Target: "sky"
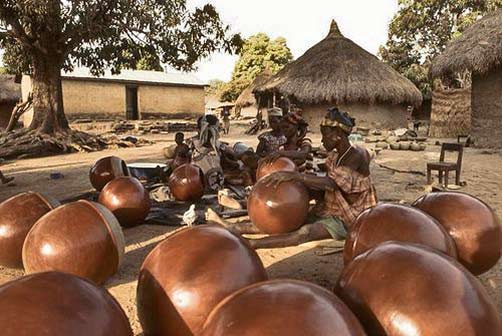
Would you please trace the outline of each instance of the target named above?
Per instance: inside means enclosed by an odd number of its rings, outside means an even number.
[[[264,32],[272,38],[281,37],[286,38],[287,43],[296,59],[312,46],[324,38],[328,33],[331,20],[336,20],[342,33],[371,53],[376,54],[379,47],[387,41],[388,26],[392,18],[398,9],[397,0],[311,0],[305,1],[283,0],[187,0],[189,6],[193,7],[211,3],[216,7],[223,21],[231,26],[232,32],[239,33],[245,38],[260,32]],[[226,81],[230,80],[232,72],[237,56],[221,53],[216,53],[197,63],[198,69],[195,74],[202,80],[220,79]]]
[[[388,26],[392,18],[398,9],[397,0],[311,0],[305,1],[283,0],[187,0],[191,6],[200,6],[207,3],[213,4],[217,9],[225,23],[230,24],[233,32],[239,32],[245,38],[259,32],[264,32],[272,38],[285,37],[290,48],[295,58],[299,57],[307,50],[325,37],[328,33],[331,20],[336,20],[343,35],[351,39],[369,52],[376,54],[379,47],[387,42]],[[195,74],[202,80],[220,79],[226,81],[230,80],[232,71],[237,57],[221,53],[217,53],[198,63],[198,70]]]

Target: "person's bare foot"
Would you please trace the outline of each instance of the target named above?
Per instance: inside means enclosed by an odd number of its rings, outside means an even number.
[[[208,208],[205,214],[205,218],[208,223],[213,223],[221,225],[228,229],[230,227],[229,223],[228,223],[221,218],[213,209],[209,208]]]
[[[228,195],[228,193],[223,190],[218,192],[218,203],[223,206],[234,210],[239,210],[243,209],[243,208],[242,204]]]

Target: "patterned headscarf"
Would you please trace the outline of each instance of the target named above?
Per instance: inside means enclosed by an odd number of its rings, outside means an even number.
[[[324,119],[321,123],[321,126],[332,127],[337,127],[343,130],[346,134],[350,134],[355,126],[355,119],[353,118],[346,112],[339,111],[337,107],[333,107],[329,109]]]

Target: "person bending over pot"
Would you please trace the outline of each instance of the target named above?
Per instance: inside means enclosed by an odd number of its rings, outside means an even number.
[[[366,209],[376,206],[377,202],[377,195],[370,176],[370,155],[364,148],[351,145],[348,138],[355,124],[354,120],[347,113],[341,112],[336,108],[330,108],[321,124],[322,142],[329,154],[326,162],[327,176],[321,177],[293,172],[281,172],[270,175],[264,178],[266,183],[275,187],[286,181],[297,181],[302,183],[311,190],[324,191],[324,198],[313,210],[306,224],[296,231],[287,234],[273,235],[258,239],[248,239],[249,243],[256,249],[294,246],[311,241],[333,238],[337,240],[344,240],[348,232],[358,215]],[[234,233],[243,234],[256,234],[260,231],[250,223],[230,224],[220,218],[212,211],[208,209],[207,220],[224,226]]]

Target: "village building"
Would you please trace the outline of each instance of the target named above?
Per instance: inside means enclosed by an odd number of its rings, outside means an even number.
[[[465,134],[470,133],[476,145],[484,147],[502,148],[502,13],[502,9],[487,15],[467,29],[461,36],[450,42],[443,53],[434,59],[431,71],[433,77],[451,80],[467,72],[471,75],[471,87],[464,89],[464,102],[460,104],[461,108],[438,108],[438,104],[433,104],[431,120],[431,126],[438,120],[437,128],[441,130],[455,129],[459,119],[466,119],[465,128],[459,130],[453,134],[436,132],[436,135],[457,135],[461,131]],[[446,104],[455,106],[457,100],[453,96]]]
[[[292,104],[302,109],[304,118],[310,123],[312,129],[316,129],[328,108],[334,106],[348,112],[356,118],[358,124],[368,127],[389,128],[405,127],[410,117],[408,106],[420,107],[422,100],[422,94],[413,83],[373,55],[342,35],[335,21],[333,21],[328,36],[296,60],[285,67],[265,83],[254,90],[260,100],[267,100],[269,105],[273,104],[284,108]]]
[[[234,114],[235,109],[234,111],[235,104],[231,102],[226,102],[228,101],[223,102],[219,100],[218,95],[207,95],[205,99],[205,114],[210,114],[219,116],[223,114],[224,112],[228,112],[230,114]]]
[[[235,108],[237,116],[248,117],[253,117],[257,116],[258,111],[260,107],[266,107],[267,101],[262,102],[258,103],[255,96],[253,92],[256,88],[264,84],[272,77],[273,73],[269,69],[265,69],[262,73],[260,73],[250,85],[241,93],[237,99]]]
[[[1,74],[0,77],[0,129],[5,129],[8,125],[12,112],[17,103],[21,100],[21,85],[15,82],[15,76],[11,75],[7,75]]]
[[[148,71],[122,70],[121,74],[115,75],[108,71],[101,77],[92,76],[89,70],[85,68],[77,68],[74,72],[62,74],[63,99],[65,114],[69,120],[84,119],[100,120],[121,119],[134,120],[178,118],[204,114],[204,90],[207,85],[192,74]],[[23,76],[22,83],[23,99],[27,98],[32,86],[30,76]],[[26,113],[24,119],[25,127],[31,123],[32,113]]]

